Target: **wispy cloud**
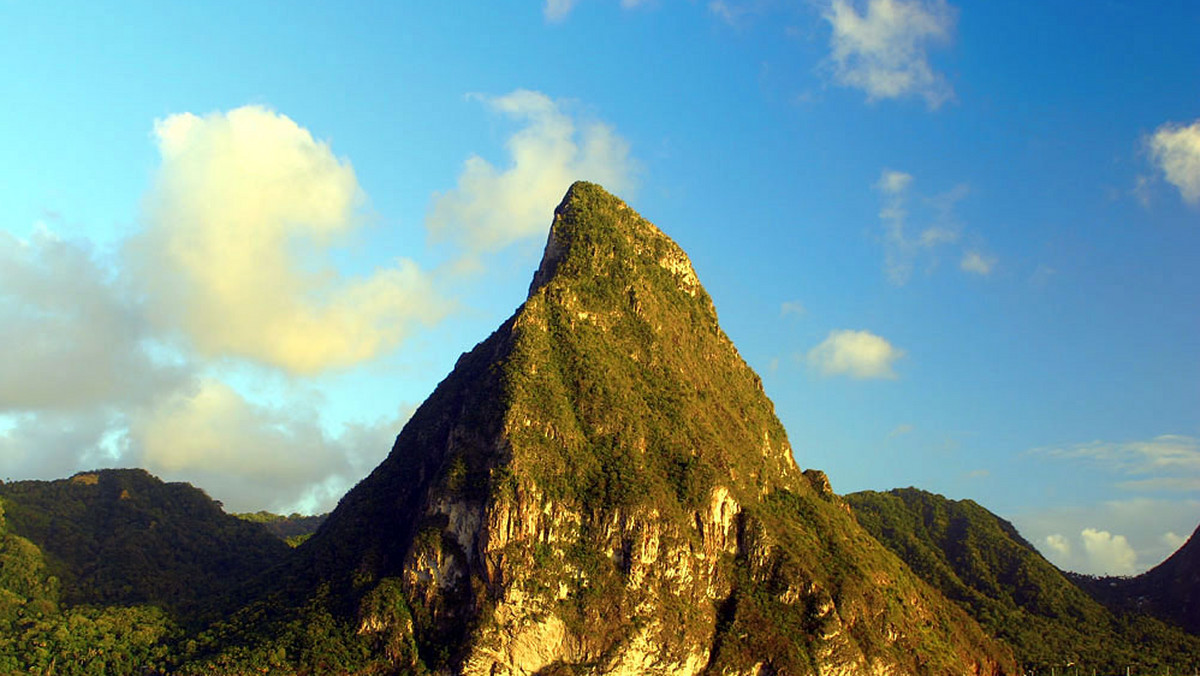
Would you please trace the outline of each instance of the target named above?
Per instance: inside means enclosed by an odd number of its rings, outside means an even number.
[[[996,263],[996,259],[979,251],[972,250],[965,252],[960,262],[960,269],[966,272],[983,276],[987,276],[991,274],[995,267]]]
[[[547,21],[556,22],[564,20],[576,4],[577,0],[545,0],[543,7],[543,13]]]
[[[833,0],[824,11],[824,17],[832,27],[830,58],[835,79],[841,84],[863,90],[871,100],[921,96],[930,109],[936,109],[954,97],[953,88],[930,65],[927,52],[930,47],[949,43],[953,36],[957,11],[942,0],[868,0],[863,12],[848,0]]]
[[[885,339],[867,331],[845,330],[835,330],[821,343],[808,352],[806,357],[808,364],[826,376],[843,375],[856,379],[896,379],[897,375],[893,368],[894,363],[904,355],[904,351],[897,349]]]
[[[1200,118],[1188,125],[1168,123],[1161,126],[1146,140],[1153,160],[1168,182],[1178,189],[1183,200],[1192,205],[1200,205]]]
[[[1030,450],[1032,454],[1053,458],[1086,460],[1112,472],[1127,475],[1133,475],[1168,472],[1177,477],[1181,474],[1200,476],[1200,439],[1185,435],[1161,435],[1148,440],[1119,442],[1095,441],[1060,447],[1041,447]]]
[[[962,184],[931,197],[917,196],[916,205],[921,211],[920,218],[914,219],[909,211],[914,202],[912,189],[915,179],[911,174],[885,168],[873,187],[882,196],[879,216],[883,230],[881,239],[884,247],[884,272],[891,283],[901,287],[909,281],[918,262],[924,260],[932,267],[936,265],[938,251],[961,240],[964,227],[955,212],[956,205],[969,194],[968,186]],[[996,259],[976,251],[965,252],[959,269],[974,274],[988,274],[996,263]]]
[[[523,238],[545,236],[553,209],[571,183],[580,179],[595,181],[618,193],[630,192],[635,182],[637,163],[630,155],[628,143],[608,124],[572,117],[568,105],[535,91],[519,90],[500,97],[479,97],[491,110],[524,124],[506,141],[511,163],[502,170],[477,155],[467,158],[454,190],[435,195],[426,224],[434,239],[453,241],[467,251],[477,253],[497,250]]]
[[[781,305],[780,316],[790,316],[802,317],[807,314],[807,309],[803,304],[797,301],[784,301]]]
[[[578,0],[544,0],[543,7],[543,15],[547,21],[556,23],[565,20],[570,13],[578,3]],[[646,4],[650,0],[620,0],[621,7],[625,9],[629,9]]]

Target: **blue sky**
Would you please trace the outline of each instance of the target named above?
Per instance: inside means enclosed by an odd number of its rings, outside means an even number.
[[[233,510],[324,511],[383,457],[403,422],[465,351],[481,340],[522,302],[557,201],[575,178],[599,181],[681,243],[745,359],[762,375],[802,466],[826,470],[838,492],[912,485],[980,503],[1014,522],[1053,562],[1084,572],[1136,573],[1165,558],[1200,522],[1200,147],[1200,7],[1195,3],[952,3],[929,0],[679,1],[555,0],[543,3],[235,3],[0,3],[0,331],[0,476],[48,479],[99,466],[144,466],[165,479],[193,481]]]

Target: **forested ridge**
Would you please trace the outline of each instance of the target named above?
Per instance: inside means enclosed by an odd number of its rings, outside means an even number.
[[[845,496],[861,524],[923,578],[966,609],[984,628],[1013,647],[1015,655],[1027,671],[1045,672],[1071,664],[1103,673],[1123,673],[1128,665],[1138,673],[1186,673],[1200,667],[1200,638],[1149,614],[1112,611],[1071,580],[1077,578],[1054,567],[1007,522],[971,500],[956,501],[911,487],[884,492],[866,491]]]

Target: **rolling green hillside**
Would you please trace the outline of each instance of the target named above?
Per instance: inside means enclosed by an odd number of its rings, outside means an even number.
[[[1087,672],[1094,667],[1100,673],[1124,673],[1126,666],[1136,667],[1136,673],[1189,673],[1200,666],[1200,639],[1145,616],[1115,615],[1068,579],[1066,575],[1047,561],[1007,522],[972,501],[956,501],[909,487],[884,493],[867,491],[844,496],[861,524],[921,576],[967,610],[987,630],[1013,647],[1017,659],[1029,670],[1045,672],[1072,662]]]
[[[182,622],[189,623],[230,610],[224,601],[236,602],[230,594],[242,584],[283,559],[291,549],[260,526],[225,514],[218,503],[190,484],[163,482],[142,470],[102,470],[55,481],[19,481],[0,484],[0,496],[6,500],[9,530],[40,547],[48,572],[60,581],[61,601],[66,605],[150,605],[160,607]]]

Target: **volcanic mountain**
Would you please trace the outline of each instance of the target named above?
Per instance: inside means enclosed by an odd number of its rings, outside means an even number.
[[[238,664],[238,654],[266,655],[264,663],[298,654],[297,670],[320,671],[323,665],[302,663],[313,633],[352,617],[354,636],[340,653],[344,669],[376,673],[547,674],[1015,674],[1011,654],[861,528],[818,470],[801,471],[762,384],[719,327],[714,307],[681,247],[623,203],[594,184],[575,183],[556,210],[545,252],[524,304],[489,337],[463,356],[401,431],[389,456],[347,495],[310,541],[299,549],[296,571],[310,581],[277,595],[318,619],[293,621],[265,645],[226,651],[214,668]]]

